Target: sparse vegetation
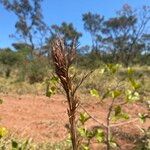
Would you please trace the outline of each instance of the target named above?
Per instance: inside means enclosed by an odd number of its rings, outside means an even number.
[[[42,9],[42,4],[43,0],[0,0],[0,5],[6,10],[14,15],[16,33],[11,36],[15,41],[12,45],[12,47],[0,48],[0,113],[0,150],[72,150],[100,150],[98,149],[117,150],[125,149],[134,150],[150,150],[150,135],[149,131],[150,115],[150,80],[149,76],[150,72],[150,33],[149,29],[150,17],[150,6],[146,6],[136,9],[131,6],[126,4],[110,18],[104,14],[89,12],[84,12],[81,16],[80,20],[82,20],[84,30],[91,35],[91,44],[85,45],[81,41],[81,37],[85,35],[75,27],[73,23],[68,23],[64,21],[59,24],[46,24]]]

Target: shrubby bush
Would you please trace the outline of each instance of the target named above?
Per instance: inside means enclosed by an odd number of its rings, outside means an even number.
[[[28,82],[32,84],[36,82],[42,82],[46,76],[48,71],[48,65],[47,61],[43,58],[37,58],[31,61],[27,64],[27,70],[26,75],[27,73],[27,80],[30,81]]]
[[[0,52],[0,61],[4,68],[3,69],[4,73],[5,71],[5,76],[8,77],[10,76],[12,69],[14,69],[14,66],[17,65],[20,60],[19,55],[15,52],[8,48],[3,50]]]

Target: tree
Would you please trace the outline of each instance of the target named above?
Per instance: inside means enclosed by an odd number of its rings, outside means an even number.
[[[97,38],[101,39],[100,38],[101,36],[99,34],[102,28],[102,24],[104,19],[104,17],[99,15],[100,14],[93,14],[90,12],[83,14],[82,19],[84,23],[84,29],[89,32],[90,32],[92,40],[92,49],[95,50],[93,49],[97,50],[98,41]]]
[[[23,61],[26,60],[30,60],[30,52],[31,46],[25,43],[14,43],[11,45],[15,48],[15,52],[16,50],[18,54],[21,54],[19,56],[21,57]]]
[[[79,39],[82,35],[82,33],[78,32],[75,28],[72,23],[68,23],[64,22],[59,26],[60,25],[52,25],[51,28],[51,33],[52,33],[50,37],[48,39],[47,37],[46,45],[43,46],[43,54],[46,54],[48,57],[49,63],[51,63],[51,44],[53,40],[54,39],[56,38],[54,37],[58,37],[63,38],[65,46],[69,48],[70,50],[70,47],[74,44],[72,43],[76,43],[76,47],[79,43]]]
[[[8,0],[0,0],[0,2],[6,9],[7,10],[14,13],[17,17],[17,21],[15,25],[16,31],[19,36],[20,37],[15,36],[15,37],[19,39],[23,39],[27,44],[31,45],[30,54],[31,52],[31,57],[33,57],[33,51],[38,47],[42,45],[45,39],[44,39],[46,35],[48,28],[44,22],[43,21],[43,17],[41,7],[41,2],[44,0],[12,0],[14,1]],[[14,37],[14,35],[12,36]]]
[[[149,54],[150,52],[150,34],[145,34],[142,36],[143,42],[145,45],[144,53]]]
[[[131,64],[136,63],[135,62],[141,54],[144,49],[144,45],[145,45],[142,40],[142,36],[147,32],[148,32],[147,28],[150,20],[150,7],[146,6],[145,5],[142,9],[136,10],[127,4],[125,4],[122,9],[118,11],[114,17],[107,19],[107,20],[102,17],[98,14],[93,14],[89,12],[90,13],[83,14],[84,28],[86,31],[90,32],[90,33],[92,37],[92,49],[97,49],[95,50],[100,51],[101,59],[108,60],[104,58],[111,58],[113,59],[109,62],[117,62],[125,64],[127,66]],[[105,56],[107,51],[107,55],[110,57]],[[96,55],[99,54],[98,52]]]
[[[144,46],[143,49],[142,53],[140,58],[141,64],[145,64],[149,65],[150,63],[150,34],[149,33],[147,34],[142,35],[142,39],[141,39]]]
[[[112,53],[115,62],[116,61],[122,62],[127,66],[134,62],[134,58],[135,58],[142,52],[144,44],[141,42],[141,38],[145,31],[147,25],[150,20],[150,16],[148,12],[150,11],[149,7],[143,7],[140,11],[141,16],[139,16],[138,12],[130,7],[130,6],[126,4],[123,7],[121,10],[117,12],[117,16],[109,19],[104,22],[105,29],[104,27],[103,32],[103,33],[105,36],[104,41],[108,46],[108,51],[109,49]]]
[[[12,70],[12,66],[16,65],[19,61],[20,59],[17,54],[17,53],[8,48],[4,49],[3,48],[0,52],[0,61],[5,67],[5,76],[8,77],[9,77]]]
[[[66,45],[72,45],[72,44],[75,38],[77,43],[79,42],[79,39],[82,35],[82,33],[78,32],[75,28],[72,23],[66,24],[68,23],[64,22],[60,25],[62,26],[54,25],[51,26],[53,35],[55,36],[59,36],[64,38],[65,44]]]

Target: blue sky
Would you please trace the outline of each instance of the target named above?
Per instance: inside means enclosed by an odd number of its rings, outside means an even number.
[[[44,0],[43,4],[42,5],[43,13],[45,22],[49,25],[56,24],[60,24],[64,21],[68,23],[72,22],[77,30],[81,32],[83,32],[83,36],[79,42],[83,45],[87,44],[91,44],[91,42],[90,35],[84,31],[83,26],[82,18],[82,14],[87,12],[90,11],[94,13],[98,13],[103,15],[108,18],[113,16],[115,15],[115,11],[119,10],[122,6],[122,5],[127,3],[133,7],[135,8],[139,8],[143,5],[149,5],[150,7],[150,0]],[[14,26],[16,19],[15,15],[9,12],[7,12],[0,4],[0,21],[1,19],[0,28],[0,48],[5,47],[9,47],[13,42],[17,41],[9,37],[10,34],[15,33],[15,29]]]

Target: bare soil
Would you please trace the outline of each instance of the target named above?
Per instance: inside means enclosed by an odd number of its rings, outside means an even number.
[[[68,135],[68,131],[67,126],[68,122],[67,113],[67,104],[64,96],[60,95],[56,95],[50,98],[45,97],[47,96],[40,95],[34,96],[36,95],[6,95],[0,94],[0,98],[4,101],[2,105],[0,105],[0,119],[1,117],[0,124],[1,126],[5,126],[9,131],[11,133],[20,138],[31,138],[37,142],[50,142],[52,143],[61,141],[65,139]],[[147,121],[144,125],[137,122],[130,123],[126,125],[113,129],[114,134],[119,138],[118,142],[121,146],[121,150],[129,150],[133,148],[134,137],[135,138],[141,135],[139,127],[143,127],[146,128],[150,125],[150,121]],[[107,104],[100,104],[94,101],[89,101],[85,103],[84,102],[84,106],[91,115],[104,124],[106,120]],[[140,104],[133,104],[124,108],[127,111],[131,114],[133,118],[140,112],[145,112],[146,110],[144,106]],[[93,128],[99,125],[99,124],[91,120],[87,124],[88,127]],[[95,146],[91,149],[95,150],[99,149],[95,143]]]

